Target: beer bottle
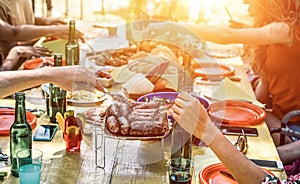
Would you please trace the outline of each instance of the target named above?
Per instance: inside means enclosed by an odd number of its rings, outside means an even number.
[[[55,53],[54,56],[54,67],[62,66],[62,54],[60,53]]]
[[[25,94],[23,92],[19,92],[15,94],[15,119],[13,124],[10,129],[10,151],[11,167],[11,171],[12,175],[17,176],[19,175],[18,170],[17,159],[16,154],[19,150],[26,149],[31,149],[32,147],[32,130],[26,118],[25,98]],[[29,152],[28,157],[31,156]]]
[[[56,113],[59,112],[63,115],[66,110],[66,91],[61,89],[61,88],[54,84],[50,83],[49,90],[49,112],[50,122],[55,123],[56,123]],[[54,58],[54,66],[57,67],[62,66],[62,54],[60,53],[55,53]]]
[[[80,50],[79,49],[79,45],[77,40],[76,33],[75,20],[70,20],[69,25],[69,36],[68,41],[65,46],[65,56],[66,62],[68,66],[71,65],[78,65],[79,63],[79,58],[80,60],[79,54]]]

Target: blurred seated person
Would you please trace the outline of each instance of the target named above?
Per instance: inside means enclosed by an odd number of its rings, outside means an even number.
[[[295,183],[295,184],[300,182],[300,172],[296,175],[290,176],[286,181],[280,181],[278,178],[267,173],[260,167],[256,165],[235,148],[234,146],[222,133],[211,121],[209,116],[205,108],[201,105],[200,101],[187,93],[180,93],[175,100],[174,104],[170,110],[170,113],[174,118],[184,129],[198,138],[205,142],[208,147],[214,152],[219,159],[233,176],[239,184],[260,184],[291,183]],[[298,157],[300,152],[298,148]]]
[[[0,19],[12,25],[21,25],[25,24],[42,25],[50,25],[67,24],[67,22],[60,18],[54,18],[36,17],[34,14],[32,2],[31,0],[1,0],[0,3]]]
[[[14,26],[21,25],[53,25],[66,24],[66,23],[63,19],[57,18],[51,18],[35,17],[33,10],[32,4],[31,0],[1,0],[0,3],[0,19]],[[14,46],[33,46],[37,39],[31,40],[25,40],[25,39],[21,42],[17,40],[15,41],[5,41],[7,42],[0,41],[1,48],[1,52],[6,54],[3,55],[7,55],[9,50]],[[24,58],[20,59],[24,62]]]
[[[67,39],[68,38],[69,28],[67,25],[43,26],[26,25],[18,26],[12,26],[0,20],[0,32],[1,30],[0,39],[0,71],[7,70],[15,70],[23,63],[19,63],[19,59],[22,58],[33,57],[50,56],[52,51],[48,49],[43,47],[23,46],[17,46],[13,47],[9,51],[6,44],[12,41],[19,41],[28,40],[41,37],[42,36],[56,36]],[[83,40],[82,34],[77,30],[77,37]]]
[[[51,17],[52,13],[52,7],[53,9],[52,4],[52,0],[46,0],[46,5],[47,13],[46,17]],[[35,0],[32,0],[33,13],[34,11],[35,13]],[[42,7],[43,9],[43,6]]]
[[[33,70],[8,71],[0,72],[0,99],[8,96],[17,92],[40,85],[46,83],[53,83],[59,86],[63,89],[68,91],[77,90],[84,90],[93,91],[96,89],[103,92],[104,90],[100,82],[96,79],[96,75],[83,66],[77,65],[75,66],[51,67],[45,67]]]

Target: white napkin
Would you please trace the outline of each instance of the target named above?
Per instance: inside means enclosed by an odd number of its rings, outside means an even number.
[[[244,90],[242,89],[236,84],[229,79],[227,78],[225,78],[220,84],[220,86],[213,92],[212,96],[215,98],[219,100],[244,100],[252,102],[255,105],[259,107],[264,108],[265,106],[265,104],[263,104],[256,100],[256,98],[252,96]]]

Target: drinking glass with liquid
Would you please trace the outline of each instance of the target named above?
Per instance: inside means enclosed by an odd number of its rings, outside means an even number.
[[[170,160],[169,159],[167,166],[168,164],[169,179],[169,183],[172,184],[191,184],[193,179],[194,173],[194,163],[192,160],[184,158],[174,158]]]
[[[18,170],[19,172],[20,184],[40,184],[40,180],[42,163],[42,158],[43,154],[42,151],[35,149],[24,149],[17,152]]]

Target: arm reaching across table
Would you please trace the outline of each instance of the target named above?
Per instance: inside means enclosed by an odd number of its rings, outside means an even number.
[[[206,110],[200,104],[198,100],[187,93],[183,93],[178,95],[177,100],[176,98],[175,103],[171,108],[170,112],[174,118],[183,128],[191,133],[198,138],[205,142],[212,150],[229,171],[239,183],[262,183],[263,181],[267,183],[274,176],[269,176],[265,171],[253,163],[234,147],[232,143],[227,139],[211,121],[208,115]],[[273,179],[278,179],[274,177]]]
[[[14,71],[10,71],[0,72],[0,98],[3,98],[7,96],[16,92],[40,85],[46,83],[50,82],[55,84],[68,91],[84,89],[84,90],[93,91],[96,89],[103,92],[104,90],[100,82],[97,81],[95,75],[83,66],[66,66],[62,67],[56,67],[54,68],[50,67],[46,67],[34,70]]]

